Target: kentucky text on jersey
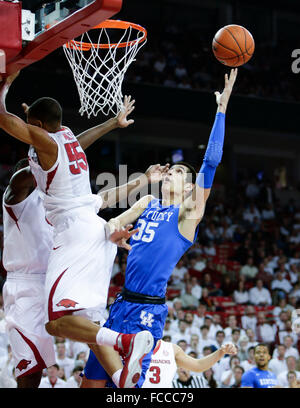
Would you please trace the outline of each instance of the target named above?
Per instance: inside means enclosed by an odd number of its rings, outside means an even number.
[[[153,199],[135,224],[135,228],[139,228],[139,231],[131,238],[130,243],[132,248],[128,256],[125,283],[125,287],[130,291],[152,296],[164,297],[169,279],[175,266],[183,255],[190,247],[194,243],[187,239],[179,232],[178,225],[178,218],[180,205],[163,206],[158,199]]]

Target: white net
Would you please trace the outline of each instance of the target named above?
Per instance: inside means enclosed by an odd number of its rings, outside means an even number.
[[[79,111],[82,116],[85,112],[90,119],[91,115],[97,116],[100,111],[105,115],[112,113],[115,115],[120,111],[123,105],[122,83],[126,72],[139,50],[146,42],[146,37],[144,32],[129,25],[126,29],[112,29],[104,28],[94,29],[89,32],[84,33],[78,42],[73,40],[63,46],[65,54],[70,64],[79,94],[81,106]],[[121,31],[122,33],[121,38],[114,42],[110,41],[112,36]],[[133,25],[137,27],[141,26]]]

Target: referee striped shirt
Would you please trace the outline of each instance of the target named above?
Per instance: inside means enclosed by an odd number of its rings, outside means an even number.
[[[208,384],[206,380],[203,376],[204,375],[201,375],[197,376],[191,376],[188,381],[180,381],[179,378],[173,380],[172,385],[173,383],[173,388],[209,388]]]

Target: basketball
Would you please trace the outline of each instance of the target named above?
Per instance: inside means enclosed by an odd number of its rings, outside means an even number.
[[[215,35],[212,44],[212,49],[214,54],[218,61],[225,65],[232,67],[237,67],[243,65],[249,61],[254,53],[255,45],[253,37],[249,31],[245,28],[241,26],[237,25],[227,25],[220,29]]]

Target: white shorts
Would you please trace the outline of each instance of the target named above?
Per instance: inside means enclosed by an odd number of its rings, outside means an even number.
[[[45,331],[45,314],[44,277],[38,276],[29,276],[25,278],[16,276],[10,277],[9,274],[3,288],[3,295],[6,326],[14,360],[16,377],[22,377],[40,371],[56,363],[53,338]]]
[[[107,298],[113,264],[117,251],[117,246],[106,240],[104,226],[107,222],[92,212],[83,211],[73,214],[55,228],[53,248],[49,260],[45,286],[47,302],[47,321],[51,321],[70,313],[83,316],[93,321],[100,321],[107,304]]]

